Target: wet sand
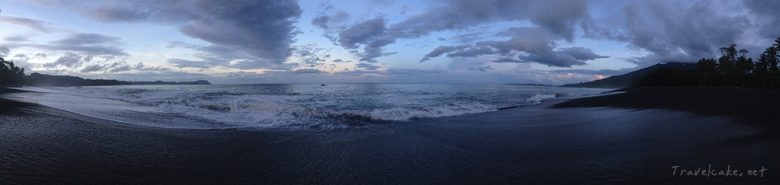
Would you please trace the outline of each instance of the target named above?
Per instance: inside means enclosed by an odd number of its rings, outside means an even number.
[[[433,119],[426,119],[342,129],[294,131],[284,130],[202,130],[168,129],[136,126],[96,119],[37,105],[0,100],[0,184],[778,184],[777,170],[780,165],[780,140],[775,131],[737,116],[699,113],[661,107],[631,107],[612,104],[568,104],[557,101],[494,112]],[[742,171],[764,167],[768,169],[764,177],[725,177],[673,176],[672,166],[682,169],[707,168],[709,164],[716,169],[725,169],[727,165]]]

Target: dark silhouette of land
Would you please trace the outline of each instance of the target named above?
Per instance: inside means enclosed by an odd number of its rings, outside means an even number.
[[[25,78],[24,69],[19,67],[15,66],[13,62],[9,61],[7,61],[1,57],[0,58],[0,87],[7,86],[13,86],[18,85],[23,83]]]
[[[584,83],[564,85],[566,87],[589,87],[612,88],[637,87],[660,86],[691,86],[761,88],[780,88],[780,69],[777,67],[780,62],[780,38],[778,38],[773,45],[767,48],[760,56],[757,61],[747,56],[748,50],[744,49],[738,49],[735,44],[721,48],[722,55],[717,60],[704,58],[694,64],[684,63],[675,63],[659,64],[622,75],[615,76],[599,80]]]
[[[611,76],[603,79],[580,83],[563,85],[563,87],[578,87],[601,88],[622,88],[626,87],[635,86],[639,80],[660,69],[667,70],[665,69],[680,70],[692,70],[696,68],[696,64],[675,62],[669,62],[671,63],[658,64],[620,75]]]
[[[707,116],[720,116],[731,117],[743,120],[750,125],[765,128],[775,129],[780,128],[776,114],[780,107],[780,71],[778,67],[780,44],[780,39],[776,39],[774,44],[765,50],[756,61],[746,56],[748,51],[744,49],[737,49],[736,45],[721,48],[723,55],[716,59],[701,59],[695,64],[674,63],[660,64],[626,74],[595,81],[570,85],[566,85],[572,87],[600,87],[623,88],[618,90],[622,92],[617,94],[576,99],[554,105],[555,108],[590,107],[611,107],[635,109],[666,109],[690,112]]]
[[[743,120],[750,125],[775,129],[780,127],[777,121],[777,110],[780,110],[780,89],[758,89],[714,87],[668,86],[666,87],[635,87],[623,89],[624,93],[575,99],[554,105],[555,108],[590,107],[611,107],[635,109],[666,109],[690,112],[706,116],[717,116],[732,117]]]
[[[0,57],[0,62],[3,62],[0,66],[0,87],[15,86],[20,86],[24,85],[29,86],[96,86],[119,85],[210,85],[210,82],[205,80],[189,81],[176,82],[154,81],[122,81],[110,79],[88,79],[72,76],[49,75],[45,74],[33,73],[29,75],[25,75],[24,69],[16,66],[11,61],[7,61]]]

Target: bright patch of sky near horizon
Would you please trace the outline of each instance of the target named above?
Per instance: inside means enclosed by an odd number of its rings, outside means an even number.
[[[599,0],[513,1],[491,0],[414,1],[390,0],[323,0],[301,1],[277,0],[216,2],[196,0],[170,3],[153,1],[115,2],[80,0],[44,0],[30,1],[0,0],[0,50],[1,55],[35,72],[128,80],[182,80],[205,79],[220,83],[315,83],[340,82],[481,83],[533,83],[558,84],[579,82],[601,78],[657,63],[672,61],[691,62],[698,58],[716,56],[718,47],[734,42],[757,54],[780,34],[780,14],[764,9],[779,4],[775,1],[641,1]],[[315,24],[314,20],[324,17],[326,21]]]

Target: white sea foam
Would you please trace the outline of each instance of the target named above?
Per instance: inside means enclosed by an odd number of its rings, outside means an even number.
[[[529,103],[541,103],[542,101],[556,98],[556,95],[554,94],[537,94],[525,100]]]
[[[97,87],[26,87],[20,89],[39,93],[22,93],[7,95],[12,98],[36,103],[84,115],[128,123],[171,128],[227,128],[234,127],[281,128],[340,127],[354,123],[363,124],[373,122],[406,121],[414,119],[444,117],[495,111],[505,107],[537,103],[560,96],[585,94],[602,91],[585,91],[577,89],[531,87],[512,87],[508,89],[482,88],[469,89],[460,87],[411,85],[359,85],[349,84],[321,87],[312,85],[242,86],[132,86]]]

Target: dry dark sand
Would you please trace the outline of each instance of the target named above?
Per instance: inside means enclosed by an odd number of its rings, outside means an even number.
[[[435,119],[428,119],[344,129],[297,131],[247,130],[190,130],[141,127],[95,119],[41,106],[0,100],[0,184],[778,184],[780,139],[774,131],[733,116],[721,116],[651,108],[613,108],[601,106],[622,107],[615,105],[588,106],[584,103],[568,106],[585,108],[551,108],[556,102],[486,113]],[[672,166],[682,169],[707,168],[709,163],[715,169],[725,169],[727,165],[740,170],[767,168],[764,177],[731,177],[673,176]]]

